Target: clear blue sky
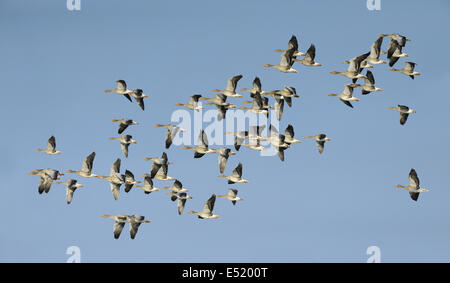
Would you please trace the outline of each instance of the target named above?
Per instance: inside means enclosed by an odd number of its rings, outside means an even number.
[[[366,247],[377,245],[383,262],[450,261],[450,190],[448,185],[450,150],[445,145],[450,139],[447,123],[450,119],[448,85],[450,74],[448,69],[450,42],[447,29],[450,25],[450,3],[446,1],[382,1],[382,11],[368,11],[365,1],[155,1],[82,0],[81,11],[67,11],[65,1],[0,1],[0,51],[2,96],[1,111],[2,128],[1,197],[0,261],[66,262],[66,247],[79,245],[83,262],[113,261],[118,262],[215,262],[366,262]],[[196,92],[211,97],[213,88],[224,88],[229,77],[243,74],[238,87],[250,87],[254,77],[259,75],[264,89],[278,89],[288,84],[296,87],[301,98],[295,100],[293,108],[285,107],[281,129],[292,123],[298,137],[324,132],[332,139],[320,156],[313,141],[306,140],[287,151],[285,163],[274,157],[263,157],[245,148],[229,159],[227,173],[241,161],[248,184],[227,185],[218,175],[217,155],[194,159],[191,152],[172,146],[167,152],[173,164],[168,174],[180,179],[195,199],[187,201],[186,210],[199,210],[211,193],[224,194],[232,186],[245,200],[234,207],[229,201],[218,198],[214,212],[222,217],[217,220],[200,220],[189,214],[180,215],[164,191],[145,196],[142,191],[121,192],[119,201],[114,201],[107,182],[73,176],[86,186],[76,191],[72,204],[66,205],[64,186],[54,185],[48,195],[39,195],[37,191],[38,177],[25,175],[35,168],[78,169],[83,158],[96,150],[94,173],[106,175],[115,158],[122,157],[122,170],[129,169],[138,176],[149,171],[151,164],[142,160],[143,156],[159,156],[164,149],[164,130],[152,127],[156,123],[168,123],[176,103],[183,102]],[[355,93],[361,99],[352,110],[327,93],[340,93],[348,79],[328,72],[347,68],[341,62],[368,51],[370,46],[380,33],[400,33],[413,40],[404,48],[422,75],[413,80],[382,65],[373,70],[377,84],[384,92],[361,97],[359,88]],[[285,48],[292,33],[297,36],[302,52],[313,42],[317,50],[316,60],[324,67],[309,68],[296,64],[299,74],[284,74],[262,66],[266,63],[279,63],[279,54],[272,49]],[[142,214],[154,222],[142,225],[135,240],[130,240],[127,225],[120,239],[113,240],[112,220],[99,218],[103,214]],[[116,136],[117,126],[109,120],[128,116],[142,124],[127,130],[139,143],[130,147],[129,159],[123,158],[118,144],[106,138]],[[125,79],[130,87],[141,87],[148,95],[145,112],[117,95],[106,96],[102,90],[114,87],[116,79]],[[395,188],[395,184],[408,184],[408,171],[413,167],[417,170],[423,186],[431,190],[414,203],[405,190]],[[385,108],[405,103],[418,111],[401,127],[398,114]],[[43,146],[52,134],[62,155],[49,156],[33,150]],[[170,184],[155,180],[156,187]],[[396,66],[402,67],[405,60],[401,59]]]

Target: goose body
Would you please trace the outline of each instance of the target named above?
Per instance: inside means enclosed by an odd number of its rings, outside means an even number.
[[[368,70],[366,73],[366,79],[364,79],[364,84],[362,85],[358,84],[354,84],[350,85],[353,87],[357,87],[361,88],[363,96],[371,92],[383,91],[382,90],[382,89],[375,86],[375,80],[373,75],[371,71]]]
[[[400,124],[403,125],[405,124],[408,118],[409,114],[417,113],[416,112],[416,110],[414,110],[404,105],[399,105],[396,107],[388,107],[388,109],[398,111],[400,114]]]
[[[68,170],[66,170],[66,173],[73,173],[86,178],[97,177],[97,175],[92,173],[93,164],[95,157],[96,153],[94,152],[93,152],[85,158],[82,163],[82,166],[80,171]]]
[[[360,74],[360,73],[362,69],[361,65],[364,60],[368,57],[370,53],[366,53],[359,56],[352,58],[349,62],[349,66],[346,71],[343,72],[333,71],[329,73],[334,74],[338,74],[346,77],[351,79],[366,78],[364,75]]]
[[[100,216],[103,218],[109,218],[114,220],[113,231],[114,238],[117,239],[119,238],[125,224],[127,223],[128,217],[127,215],[112,215],[104,214]]]
[[[400,69],[391,68],[390,70],[392,71],[396,71],[411,77],[411,79],[414,79],[414,76],[419,75],[420,75],[420,73],[415,71],[415,67],[416,63],[410,62],[406,62],[404,68]]]
[[[114,119],[110,121],[113,122],[119,122],[118,134],[122,134],[125,129],[127,129],[128,126],[133,125],[138,125],[138,122],[134,121],[131,119]]]
[[[83,185],[76,182],[78,181],[74,179],[69,179],[64,182],[53,182],[56,184],[62,184],[66,185],[66,198],[67,204],[70,204],[73,198],[74,193],[76,190],[77,189],[83,187]]]
[[[31,171],[33,172],[28,173],[28,175],[35,175],[40,176],[40,181],[38,186],[38,190],[39,194],[42,194],[43,192],[48,193],[54,180],[58,180],[60,175],[65,175],[57,170],[48,168],[46,169],[38,169]]]
[[[188,211],[189,214],[193,214],[198,216],[198,218],[203,219],[215,219],[219,218],[219,216],[213,214],[214,204],[215,204],[216,196],[214,193],[205,203],[203,207],[202,211],[198,212],[194,211]]]
[[[198,139],[197,143],[198,145],[194,147],[190,146],[186,146],[182,147],[182,149],[186,149],[193,150],[194,152],[194,158],[200,158],[206,154],[211,153],[215,153],[218,151],[214,149],[210,149],[208,145],[208,141],[206,133],[202,130],[201,129]]]
[[[135,140],[133,140],[131,135],[125,134],[120,137],[111,137],[108,139],[113,140],[117,140],[120,142],[121,150],[125,157],[127,158],[128,156],[128,149],[130,144],[135,144],[138,142]]]
[[[404,189],[408,191],[412,200],[417,201],[420,193],[424,192],[428,192],[428,190],[420,187],[420,182],[416,172],[413,168],[410,170],[409,177],[409,184],[408,186],[398,185],[395,187]]]
[[[322,154],[324,150],[325,141],[326,142],[331,141],[331,139],[326,136],[327,135],[320,133],[322,134],[320,134],[313,136],[306,136],[303,138],[308,138],[313,139],[316,141],[319,153]]]
[[[145,194],[150,194],[152,192],[159,191],[159,188],[155,188],[153,185],[153,182],[151,177],[147,176],[144,179],[144,185],[136,185],[134,186],[143,190]]]
[[[244,76],[241,75],[236,75],[238,76],[234,76],[228,80],[226,89],[224,90],[213,89],[212,91],[221,93],[222,94],[229,97],[241,97],[243,96],[237,93],[236,94],[236,89],[238,81]]]
[[[342,93],[338,94],[334,94],[332,93],[327,96],[335,96],[339,98],[343,103],[352,108],[353,108],[353,104],[352,106],[351,101],[359,101],[359,99],[355,97],[353,97],[353,90],[355,85],[353,84],[348,84],[344,86],[344,90]]]
[[[115,89],[107,90],[103,91],[106,93],[115,93],[121,95],[122,95],[126,98],[131,102],[132,102],[130,95],[133,91],[128,89],[127,90],[127,85],[125,81],[123,80],[118,80],[116,81],[117,85]]]
[[[275,65],[267,64],[264,65],[264,67],[270,67],[275,69],[281,72],[288,73],[298,73],[298,71],[292,68],[292,66],[294,62],[294,58],[293,58],[295,50],[292,48],[283,52],[281,56],[281,60],[279,64]]]
[[[204,107],[199,105],[199,100],[202,96],[199,94],[195,94],[191,96],[190,97],[189,102],[186,104],[179,103],[175,105],[178,106],[182,106],[192,110],[198,111],[202,109],[204,109]]]
[[[54,136],[52,136],[48,139],[47,143],[47,147],[45,149],[41,149],[39,148],[35,150],[38,151],[51,155],[57,155],[63,153],[60,151],[56,150],[56,140]]]
[[[228,184],[239,183],[248,183],[248,181],[242,178],[242,163],[239,163],[237,167],[233,170],[232,175],[228,176],[226,176],[222,174],[217,177],[220,177],[228,179]]]

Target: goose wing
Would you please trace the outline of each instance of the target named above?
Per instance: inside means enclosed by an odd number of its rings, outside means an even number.
[[[375,84],[375,80],[373,74],[370,70],[367,70],[366,75],[367,79],[365,79],[365,84],[368,85],[374,86]]]
[[[235,90],[237,86],[238,81],[244,76],[240,75],[236,75],[238,76],[234,76],[228,80],[226,90],[233,92],[235,92]]]
[[[81,171],[90,174],[91,172],[93,167],[93,163],[95,158],[96,153],[94,152],[93,152],[85,158],[82,163],[82,166]]]
[[[186,200],[186,198],[184,198],[188,195],[185,193],[181,193],[179,194],[180,198],[178,198],[177,205],[178,214],[181,215],[183,212],[185,206]]]
[[[259,78],[260,77],[255,77],[255,79],[253,81],[253,89],[259,92],[261,92],[262,91],[261,82]]]
[[[112,193],[115,200],[118,200],[120,191],[120,186],[122,185],[117,183],[111,182],[110,183],[110,188]]]
[[[419,189],[420,185],[420,182],[416,172],[415,169],[412,168],[410,171],[409,176],[409,180],[410,186],[414,188],[415,189]]]
[[[56,140],[54,136],[52,136],[48,139],[47,146],[47,151],[54,152],[56,149]]]
[[[208,139],[206,134],[204,130],[201,130],[198,138],[198,145],[207,149],[208,149]]]
[[[113,230],[114,238],[117,239],[119,238],[122,231],[124,227],[125,223],[124,221],[115,221],[113,226]]]
[[[214,193],[205,203],[202,212],[203,212],[211,215],[214,208],[215,200],[216,200],[216,196]]]
[[[113,164],[110,170],[110,176],[111,176],[115,174],[120,172],[121,159],[119,157]]]
[[[290,124],[288,124],[287,128],[285,130],[285,136],[291,139],[294,139],[294,129],[292,125]]]
[[[406,62],[405,65],[404,70],[408,72],[413,72],[416,64],[412,62]]]
[[[232,175],[236,177],[241,178],[242,174],[242,163],[239,163],[235,169],[233,170]]]
[[[371,46],[370,50],[370,54],[369,57],[371,58],[378,59],[380,55],[381,51],[381,47],[383,39],[383,37],[379,37]]]
[[[276,113],[277,119],[280,121],[282,117],[284,106],[284,100],[280,95],[276,95],[274,96],[275,98],[274,106]]]
[[[305,61],[307,61],[311,63],[313,63],[315,58],[316,53],[316,49],[314,44],[311,44],[311,45],[307,51],[305,57],[304,56]]]

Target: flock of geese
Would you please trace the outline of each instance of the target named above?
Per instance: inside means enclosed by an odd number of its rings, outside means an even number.
[[[168,176],[168,167],[173,163],[168,161],[167,153],[163,152],[161,157],[146,157],[142,159],[153,163],[149,174],[143,174],[143,186],[136,180],[132,171],[126,170],[124,174],[120,173],[121,159],[117,158],[111,167],[109,175],[105,176],[92,173],[96,153],[92,152],[82,161],[81,170],[65,170],[70,174],[76,174],[84,178],[96,178],[108,181],[115,201],[119,199],[120,189],[123,184],[126,194],[134,187],[143,190],[145,194],[167,189],[171,201],[177,201],[177,213],[182,215],[187,200],[192,198],[179,179]],[[401,50],[409,39],[398,34],[381,34],[371,46],[370,51],[343,62],[349,66],[345,71],[334,71],[330,73],[344,76],[353,81],[345,85],[342,93],[328,95],[338,97],[343,103],[352,108],[352,103],[360,100],[352,95],[355,88],[361,88],[362,95],[383,90],[375,85],[374,74],[369,70],[362,74],[364,69],[373,69],[375,65],[388,63],[380,58],[380,54],[386,54],[391,68],[400,58],[409,56]],[[281,161],[285,158],[285,151],[300,141],[294,137],[294,127],[289,123],[283,134],[271,123],[268,136],[262,135],[266,125],[250,125],[248,130],[223,133],[234,135],[234,148],[238,152],[242,145],[257,152],[268,149],[260,143],[265,140],[274,149]],[[239,90],[248,92],[253,101],[242,101],[253,106],[238,108],[268,117],[273,108],[277,121],[281,120],[285,102],[291,108],[293,99],[299,97],[295,88],[288,85],[281,89],[263,92],[260,78],[254,77],[252,88],[243,88]],[[227,101],[227,97],[240,98],[244,96],[236,92],[238,82],[244,76],[238,75],[229,79],[225,90],[213,89],[217,94],[210,98],[197,94],[192,95],[187,103],[177,103],[176,105],[195,111],[204,109],[199,100],[206,101],[205,105],[217,106],[217,120],[225,119],[227,110],[238,107],[234,104]],[[240,161],[229,176],[225,174],[227,161],[229,157],[237,153],[226,147],[214,149],[209,147],[207,134],[201,129],[196,146],[184,146],[180,149],[192,150],[196,159],[208,154],[218,153],[219,177],[226,179],[228,184],[249,183],[243,176],[243,166]],[[281,61],[278,65],[265,64],[264,67],[269,67],[285,73],[299,73],[293,67],[295,62],[310,67],[319,67],[323,65],[315,61],[316,47],[312,43],[305,53],[299,51],[298,40],[294,34],[289,41],[287,49],[275,49],[276,52],[281,52]],[[72,202],[75,190],[84,186],[75,179],[59,181],[64,174],[58,170],[48,168],[34,170],[28,174],[40,176],[38,194],[49,193],[52,184],[63,184],[66,188],[66,198],[68,205]],[[100,217],[114,219],[113,234],[115,239],[119,238],[125,224],[129,223],[130,238],[134,239],[141,223],[151,223],[142,215],[112,215],[104,214]],[[188,211],[188,213],[196,215],[201,219],[216,219],[220,217],[213,213],[216,198],[228,199],[234,205],[243,198],[238,197],[238,190],[230,188],[225,196],[213,194],[205,203],[201,211]],[[109,137],[109,139],[119,141],[123,155],[127,158],[129,153],[129,145],[137,143],[131,135],[122,133],[130,127],[140,124],[132,119],[114,119],[110,121],[118,124],[118,137]],[[116,89],[105,90],[105,93],[115,93],[123,96],[131,102],[133,97],[140,108],[145,111],[144,98],[149,97],[140,89],[128,89],[125,80],[118,80]],[[419,193],[429,191],[419,186],[419,179],[415,170],[411,168],[408,186],[396,185],[410,192],[410,198],[417,202]],[[187,130],[172,124],[156,124],[155,127],[166,129],[165,138],[165,148],[169,149],[176,135]],[[303,138],[315,140],[320,155],[324,152],[325,143],[332,140],[323,133],[307,136]],[[404,126],[409,115],[417,112],[405,105],[399,105],[388,109],[399,111],[400,115],[400,124]],[[47,148],[35,150],[51,155],[60,155],[61,151],[56,150],[56,141],[54,135],[48,139]],[[420,74],[414,70],[416,63],[406,61],[404,69],[389,69],[404,74],[412,78]],[[156,188],[153,183],[155,179],[161,181],[174,181],[172,186]],[[382,52],[381,48],[384,36],[390,38],[387,52]],[[364,79],[364,84],[357,84],[357,79]],[[269,105],[269,97],[273,99],[273,105]]]

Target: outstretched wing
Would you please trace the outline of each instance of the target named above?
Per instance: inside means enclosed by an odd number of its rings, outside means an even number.
[[[233,77],[228,80],[226,90],[233,91],[231,92],[235,92],[236,87],[238,82],[243,76],[242,75],[238,75]]]

